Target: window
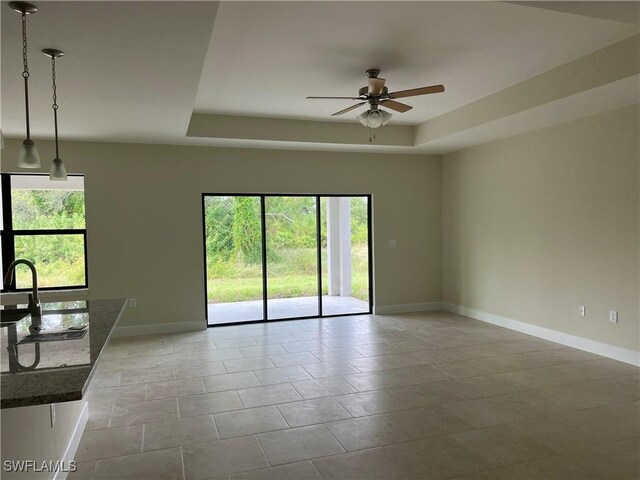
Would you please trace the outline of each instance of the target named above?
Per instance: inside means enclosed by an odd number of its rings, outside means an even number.
[[[0,193],[2,216],[0,220],[1,260],[2,274],[4,279],[9,264],[16,259],[23,258],[33,262],[38,271],[38,285],[41,290],[56,289],[87,288],[86,228],[85,223],[84,176],[69,176],[66,182],[50,181],[47,175],[31,174],[0,174]],[[19,291],[31,289],[31,273],[25,265],[18,265],[11,284],[4,291]]]

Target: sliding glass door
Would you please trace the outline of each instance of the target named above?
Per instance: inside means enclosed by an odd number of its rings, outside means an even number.
[[[321,214],[322,274],[323,296],[322,303],[324,315],[338,315],[368,311],[369,307],[370,274],[369,221],[369,198],[364,196],[348,197],[331,196],[333,197],[321,197]]]
[[[207,318],[216,323],[238,323],[265,320],[263,298],[264,298],[261,200],[260,196],[204,196],[204,214],[207,308]]]
[[[294,196],[270,196],[265,199],[266,238],[267,310],[269,319],[277,319],[319,316],[318,286],[319,282],[318,275],[317,210],[316,197]]]
[[[370,196],[276,195],[254,194],[225,195],[203,194],[206,309],[208,326],[274,320],[367,313],[371,313],[371,275]]]

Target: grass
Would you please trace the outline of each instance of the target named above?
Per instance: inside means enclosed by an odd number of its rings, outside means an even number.
[[[85,284],[84,259],[80,261],[74,262],[69,262],[62,260],[47,263],[41,262],[36,264],[38,275],[38,283],[40,287],[73,286]],[[18,288],[31,288],[32,279],[31,278],[31,271],[23,265],[19,265],[16,269],[16,278]]]
[[[220,278],[208,279],[208,303],[214,303],[241,302],[241,301],[262,300],[262,276],[251,276],[253,277],[226,279]],[[287,298],[317,295],[317,280],[316,275],[290,275],[274,276],[268,278],[268,298]],[[366,273],[353,276],[352,296],[364,300],[368,300],[368,277]],[[323,284],[323,294],[328,294],[327,286]]]
[[[268,298],[287,298],[317,295],[316,256],[316,249],[298,249],[279,252],[279,259],[269,262],[268,275]],[[207,290],[209,303],[223,303],[262,300],[262,270],[259,264],[249,265],[231,260],[217,262],[208,266]],[[355,245],[352,252],[353,269],[352,278],[352,296],[367,301],[368,297],[368,281],[367,254],[366,245]],[[326,269],[323,273],[323,294],[327,294],[326,275]],[[326,265],[326,257],[322,264]]]

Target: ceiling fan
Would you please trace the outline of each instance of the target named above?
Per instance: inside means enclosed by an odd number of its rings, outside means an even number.
[[[307,99],[340,99],[359,100],[361,102],[332,114],[332,116],[336,116],[341,115],[367,104],[369,105],[369,110],[361,114],[356,118],[365,126],[371,128],[376,128],[386,125],[393,114],[378,108],[382,106],[398,112],[403,113],[413,108],[413,107],[394,100],[396,99],[428,94],[445,92],[444,85],[436,85],[392,92],[388,92],[388,88],[385,85],[386,80],[378,77],[380,69],[370,69],[365,72],[368,77],[368,85],[361,88],[360,89],[357,97],[346,97],[330,96],[326,97],[316,96],[308,96]]]

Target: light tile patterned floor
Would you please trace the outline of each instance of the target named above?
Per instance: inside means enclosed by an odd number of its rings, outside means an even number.
[[[88,394],[90,418],[76,457],[80,468],[69,479],[284,479],[524,479],[640,479],[640,380],[638,368],[632,366],[446,312],[429,312],[391,316],[369,315],[223,327],[200,332],[116,339],[108,346]]]

